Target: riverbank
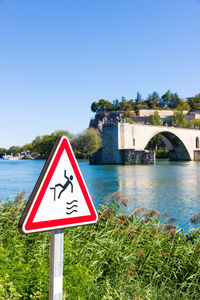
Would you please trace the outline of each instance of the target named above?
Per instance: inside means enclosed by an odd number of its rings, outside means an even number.
[[[121,209],[116,195],[108,204],[108,208],[102,208],[99,212],[99,220],[97,224],[88,226],[77,227],[65,230],[64,263],[64,280],[63,284],[64,294],[64,299],[155,299],[200,299],[200,273],[199,269],[200,259],[199,255],[200,241],[198,234],[184,236],[181,231],[177,232],[175,227],[171,225],[165,228],[160,224],[155,211],[148,212],[144,209],[139,209],[129,216],[115,214]],[[18,221],[24,208],[23,195],[18,195],[14,202],[1,203],[0,216],[0,234],[1,238],[0,253],[0,299],[48,299],[50,233],[32,234],[25,236],[18,233],[17,228]]]

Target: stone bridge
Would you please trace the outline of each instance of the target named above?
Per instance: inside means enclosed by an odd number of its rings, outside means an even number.
[[[200,130],[171,127],[136,124],[120,123],[116,124],[106,124],[103,128],[103,143],[102,148],[91,157],[90,164],[120,164],[153,163],[155,159],[154,153],[146,150],[146,148],[150,140],[159,133],[163,135],[165,143],[170,151],[169,154],[171,160],[200,160]]]

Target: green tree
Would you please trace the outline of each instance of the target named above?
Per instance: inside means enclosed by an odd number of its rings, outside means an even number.
[[[11,154],[16,155],[20,154],[21,150],[22,151],[20,146],[11,146],[8,151],[9,154],[13,153]]]
[[[162,94],[161,100],[164,106],[169,106],[170,102],[170,97],[171,99],[170,94],[171,94],[169,90],[163,95]]]
[[[0,157],[1,157],[7,153],[8,151],[8,149],[4,148],[0,148]]]
[[[172,126],[173,124],[173,120],[174,122],[173,117],[168,116],[167,118],[167,122],[168,126]]]
[[[189,111],[190,110],[190,106],[187,101],[185,101],[181,99],[180,98],[177,106],[176,109],[182,111],[180,110],[185,110]]]
[[[142,97],[140,93],[138,91],[137,94],[135,101],[137,103],[141,101],[142,99]]]
[[[56,135],[53,133],[50,135],[37,136],[32,142],[34,151],[40,154],[41,158],[47,158],[50,153],[51,150],[56,139]]]
[[[146,148],[152,150],[158,150],[158,147],[159,149],[162,145],[162,141],[163,135],[159,134],[158,134],[154,136],[149,142]]]
[[[149,108],[148,105],[148,101],[139,101],[141,102],[137,102],[135,105],[135,110],[137,111],[141,109],[148,109]]]
[[[26,149],[28,150],[32,150],[32,152],[34,152],[38,153],[41,157],[42,158],[47,158],[50,153],[53,146],[56,140],[57,136],[62,134],[66,135],[69,138],[70,142],[73,138],[73,135],[67,131],[62,130],[58,131],[60,130],[56,131],[50,135],[37,136],[33,141],[31,145],[29,143],[29,145],[31,149]],[[25,148],[23,147],[22,147],[23,149]],[[27,147],[26,144],[25,146]]]
[[[21,147],[22,148],[22,152],[23,150],[32,152],[33,147],[32,143],[28,143],[26,144]]]
[[[200,93],[198,94],[197,95],[193,97],[189,97],[187,100],[188,103],[190,107],[190,109],[195,111],[196,110],[200,110]]]
[[[68,141],[72,141],[74,139],[74,135],[68,131],[64,130],[56,130],[54,134],[55,134],[56,137],[60,135],[64,135],[70,140]]]
[[[101,100],[100,99],[98,103],[100,107],[99,111],[100,110],[111,111],[116,109],[115,105],[114,105],[109,101],[102,99]]]
[[[190,128],[200,128],[200,119],[193,119],[191,120],[187,123],[187,127]]]
[[[77,136],[72,142],[72,146],[74,151],[77,158],[89,158],[90,155],[98,150],[101,145],[101,137],[98,131],[94,128],[88,128],[82,133]]]
[[[130,118],[128,118],[128,123],[130,124],[134,124],[134,121]]]
[[[178,110],[188,110],[189,108],[188,103],[179,97],[177,93],[171,93],[170,96],[170,107]]]
[[[120,101],[119,106],[120,111],[129,111],[133,110],[133,105],[132,107],[131,103],[127,102],[121,102]]]
[[[178,111],[178,110],[174,112],[174,121],[176,125],[177,123],[177,126],[183,128],[187,127],[187,122],[185,118],[185,116],[182,110]]]
[[[173,94],[172,92],[170,95],[170,100],[169,107],[172,108],[176,108],[179,104],[179,98],[177,93]]]
[[[159,108],[162,106],[163,106],[161,102],[160,103],[160,98],[158,93],[155,91],[152,93],[153,94],[148,96],[148,101],[147,99],[148,106],[150,109],[154,109]]]
[[[95,113],[98,112],[98,111],[100,107],[100,106],[97,102],[93,102],[91,106],[91,111]]]
[[[163,122],[160,116],[158,111],[155,111],[154,114],[150,115],[150,124],[153,125],[162,125],[163,123]]]
[[[123,95],[121,99],[122,102],[126,102],[126,99]]]
[[[162,94],[161,100],[162,104],[166,107],[166,106],[173,109],[182,110],[189,110],[190,108],[190,107],[187,101],[185,101],[179,97],[177,93],[172,93],[168,90],[163,96]]]
[[[91,110],[96,113],[103,110],[108,111],[116,110],[117,107],[109,101],[104,99],[100,99],[98,103],[97,102],[93,102],[91,106]]]

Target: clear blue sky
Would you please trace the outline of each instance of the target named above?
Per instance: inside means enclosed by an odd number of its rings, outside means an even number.
[[[28,0],[0,0],[0,113],[0,147],[9,147],[13,145],[22,145],[31,141],[38,135],[48,134],[59,129],[64,129],[74,133],[80,132],[87,128],[90,119],[93,115],[90,111],[91,102],[104,98],[111,101],[122,96],[128,99],[135,98],[138,90],[144,98],[155,90],[161,95],[169,89],[173,92],[177,92],[182,97],[192,96],[200,92],[200,80],[199,76],[200,64],[200,0],[89,0]]]

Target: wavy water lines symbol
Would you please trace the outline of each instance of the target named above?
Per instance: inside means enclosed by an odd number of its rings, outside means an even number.
[[[78,212],[77,207],[78,209],[78,205],[75,203],[78,203],[78,200],[74,200],[70,202],[66,202],[66,206],[67,204],[66,209],[67,210],[66,213],[67,215],[71,215],[73,213]]]

